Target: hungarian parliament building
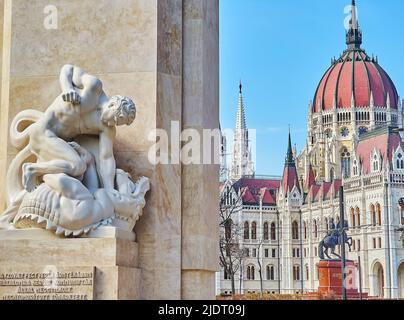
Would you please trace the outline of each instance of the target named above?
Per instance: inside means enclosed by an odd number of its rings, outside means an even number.
[[[404,145],[402,136],[403,126],[403,106],[394,83],[375,57],[370,57],[362,47],[362,31],[359,26],[355,1],[352,1],[352,16],[346,35],[346,48],[339,58],[333,60],[320,81],[308,108],[307,121],[307,141],[303,150],[299,154],[292,146],[292,137],[289,135],[283,176],[278,179],[263,179],[256,177],[245,113],[242,85],[240,89],[232,159],[228,166],[224,159],[227,152],[226,136],[222,137],[221,219],[221,246],[220,250],[221,270],[217,275],[216,284],[218,294],[244,294],[251,293],[294,294],[317,292],[319,285],[317,266],[320,260],[318,247],[320,242],[339,221],[340,210],[339,191],[343,185],[345,218],[349,223],[348,236],[352,238],[352,246],[346,249],[346,258],[355,262],[358,276],[355,285],[370,297],[404,298]],[[341,253],[341,248],[337,246],[336,253]]]

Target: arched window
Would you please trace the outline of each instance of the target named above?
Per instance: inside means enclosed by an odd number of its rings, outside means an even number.
[[[404,169],[404,159],[402,154],[400,152],[397,156],[397,169]]]
[[[300,267],[299,265],[295,265],[293,268],[293,280],[295,281],[299,281],[300,279]]]
[[[335,169],[331,168],[330,173],[330,182],[333,182],[334,180],[334,170]]]
[[[255,280],[255,267],[253,266],[248,266],[247,269],[247,280]]]
[[[307,224],[305,220],[304,225],[304,239],[307,239]]]
[[[357,227],[356,226],[355,212],[354,208],[351,208],[351,227],[353,228]]]
[[[294,240],[298,240],[299,238],[299,229],[298,224],[295,220],[292,224],[292,239]]]
[[[305,280],[308,281],[309,279],[309,267],[306,263],[305,268]]]
[[[324,223],[326,232],[328,233],[329,231],[329,223],[328,218],[325,218]]]
[[[358,227],[361,225],[361,219],[360,210],[357,206],[356,211],[356,222],[358,223],[356,223]]]
[[[256,222],[252,222],[251,227],[251,238],[254,240],[258,239],[257,238],[257,224]]]
[[[382,224],[381,212],[381,208],[380,204],[377,204],[376,207],[377,215],[377,219],[376,224],[379,226],[383,225]]]
[[[375,172],[379,171],[379,165],[378,156],[375,154],[373,158],[373,171]]]
[[[318,238],[318,231],[317,220],[315,220],[313,221],[314,227],[314,237],[317,238]]]
[[[372,203],[371,206],[371,223],[374,227],[376,224],[376,212],[375,207]]]
[[[344,176],[344,178],[349,178],[350,176],[351,165],[350,164],[351,154],[349,153],[347,148],[344,148],[341,153],[341,160],[342,172]]]
[[[226,221],[225,226],[225,234],[226,240],[227,240],[231,239],[232,235],[232,229],[233,221],[230,219]]]
[[[358,168],[357,162],[358,161],[354,160],[353,167],[353,175],[356,176],[357,176],[359,171]]]
[[[275,223],[271,223],[271,240],[276,240],[276,227]]]
[[[249,223],[247,220],[244,224],[244,239],[247,240],[249,239]]]
[[[268,222],[265,222],[264,225],[264,240],[269,240],[269,227]]]
[[[274,266],[270,265],[268,265],[266,269],[266,272],[267,280],[273,280],[271,281],[275,280],[275,270]]]

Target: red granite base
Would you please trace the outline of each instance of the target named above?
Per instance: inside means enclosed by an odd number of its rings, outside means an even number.
[[[331,299],[337,299],[342,298],[343,291],[342,280],[342,261],[338,260],[323,260],[318,263],[319,287],[319,293],[323,299],[327,299],[328,296]],[[360,294],[357,287],[357,269],[353,261],[348,260],[350,261],[346,261],[346,289],[348,299],[361,299]],[[367,298],[367,294],[363,294],[362,296],[363,300]]]

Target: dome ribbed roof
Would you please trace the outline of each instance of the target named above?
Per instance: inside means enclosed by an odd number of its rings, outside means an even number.
[[[371,96],[373,95],[374,107],[387,107],[389,96],[391,108],[397,109],[399,99],[396,88],[389,76],[378,63],[376,59],[369,57],[362,49],[346,50],[338,60],[334,61],[321,80],[316,91],[313,103],[314,112],[332,110],[336,103],[337,109],[350,108],[352,103],[352,98],[354,98],[355,107],[369,107],[371,104]]]

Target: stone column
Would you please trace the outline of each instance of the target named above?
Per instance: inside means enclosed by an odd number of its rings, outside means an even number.
[[[5,177],[8,165],[16,152],[9,143],[8,132],[10,122],[17,113],[28,108],[44,111],[60,93],[58,79],[60,68],[67,63],[75,64],[100,78],[104,84],[104,90],[111,95],[118,94],[131,96],[137,105],[138,113],[136,121],[131,127],[119,128],[115,152],[118,166],[132,174],[134,178],[142,175],[150,177],[152,189],[148,196],[144,215],[135,228],[139,250],[139,266],[141,270],[141,299],[210,299],[214,297],[214,273],[218,268],[218,216],[217,199],[219,166],[199,165],[163,164],[153,165],[148,160],[148,154],[156,140],[149,140],[149,134],[156,129],[165,129],[170,136],[171,122],[177,121],[180,129],[193,127],[200,131],[204,128],[218,128],[218,0],[96,0],[76,1],[62,0],[52,1],[52,8],[47,0],[4,0],[3,62],[0,119],[0,208],[5,208]],[[49,29],[49,17],[55,11],[51,25]]]
[[[217,245],[219,241],[219,232],[217,226],[219,222],[219,213],[218,201],[211,201],[217,198],[219,165],[183,165],[182,170],[182,299],[189,299],[214,298],[215,286],[215,272],[218,268],[219,249]],[[203,137],[203,129],[219,129],[219,109],[218,105],[219,95],[219,46],[219,0],[202,1],[196,0],[184,0],[183,33],[183,129],[193,128],[198,130]]]

